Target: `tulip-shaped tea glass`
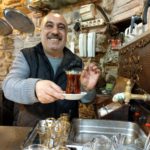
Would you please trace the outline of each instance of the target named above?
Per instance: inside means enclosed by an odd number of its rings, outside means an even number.
[[[80,84],[80,79],[81,71],[71,70],[67,71],[66,70],[67,80],[66,93],[69,94],[77,94],[81,93]]]

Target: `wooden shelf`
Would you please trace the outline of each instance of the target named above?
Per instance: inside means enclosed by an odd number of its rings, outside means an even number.
[[[111,15],[111,23],[115,23],[120,22],[129,18],[132,18],[130,17],[137,14],[141,14],[143,10],[144,4],[144,0],[124,0],[126,1],[120,0],[116,0],[114,4],[114,5]]]

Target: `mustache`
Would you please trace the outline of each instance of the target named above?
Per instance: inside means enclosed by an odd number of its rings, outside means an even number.
[[[57,34],[52,34],[48,36],[48,39],[56,39],[61,40],[63,38]]]

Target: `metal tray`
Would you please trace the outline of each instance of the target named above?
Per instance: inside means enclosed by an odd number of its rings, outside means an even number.
[[[4,19],[0,18],[0,35],[5,36],[6,36],[12,33],[13,29],[12,28]]]
[[[13,27],[13,28],[18,30],[22,32],[29,33],[30,33],[34,32],[35,28],[34,24],[33,23],[29,18],[29,17],[24,14],[20,11],[12,8],[5,8],[3,12],[3,14],[6,19]]]
[[[92,141],[92,139],[99,136],[100,135],[104,135],[110,138],[115,135],[119,134],[124,135],[127,137],[125,143],[123,144],[132,144],[136,141],[141,140],[141,141],[144,146],[144,141],[145,141],[147,136],[146,135],[144,132],[137,124],[130,122],[119,121],[103,120],[93,119],[95,120],[87,119],[77,119],[72,121],[72,128],[69,136],[68,143],[67,147],[73,147],[77,149],[78,150],[82,149],[83,144],[88,143],[86,142]]]
[[[133,144],[135,141],[136,140],[140,139],[144,146],[144,141],[145,141],[147,136],[146,135],[144,132],[137,124],[129,122],[117,121],[106,120],[90,119],[75,119],[72,121],[72,125],[68,140],[67,145],[67,147],[72,148],[70,149],[82,150],[83,144],[88,143],[86,142],[92,141],[93,138],[98,137],[101,135],[104,135],[110,138],[115,135],[119,134],[124,135],[127,137],[125,141],[125,144]],[[34,144],[39,142],[37,131],[38,123],[35,128],[29,133],[29,135],[23,144],[23,147],[25,147],[31,144]]]

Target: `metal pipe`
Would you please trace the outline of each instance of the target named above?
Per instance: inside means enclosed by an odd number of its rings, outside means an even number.
[[[117,102],[124,101],[127,105],[129,103],[131,99],[139,100],[150,101],[150,94],[132,94],[131,91],[132,90],[131,81],[129,80],[128,79],[127,84],[125,88],[125,92],[121,93],[118,93],[114,95],[112,100],[115,102]]]

